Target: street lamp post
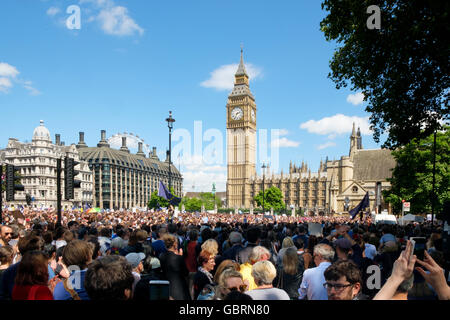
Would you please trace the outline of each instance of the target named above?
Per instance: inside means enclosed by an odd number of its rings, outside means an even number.
[[[432,190],[432,200],[431,204],[432,210],[431,221],[432,225],[434,224],[434,220],[435,202],[436,195],[435,190],[435,179],[436,159],[436,129],[434,132],[434,136],[433,155],[433,171]]]
[[[169,116],[166,120],[168,124],[169,132],[169,170],[168,177],[169,191],[170,193],[171,185],[171,132],[173,128],[173,122],[175,122],[175,120],[176,119],[172,118],[172,111],[169,111]]]
[[[265,170],[267,167],[264,162],[262,166],[263,172],[263,187],[262,185],[263,189],[263,215],[265,212]]]

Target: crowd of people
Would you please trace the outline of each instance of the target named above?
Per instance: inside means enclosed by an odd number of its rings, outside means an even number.
[[[443,224],[439,222],[410,223],[404,226],[396,225],[374,224],[369,216],[353,220],[345,215],[305,217],[198,213],[180,213],[169,216],[166,211],[128,210],[111,210],[90,214],[75,210],[63,211],[60,224],[55,209],[42,210],[26,208],[18,215],[4,210],[0,234],[0,300],[161,300],[391,300],[450,300],[449,277],[445,258],[443,240]],[[412,237],[425,237],[426,247],[422,260],[413,254]],[[320,233],[310,231],[310,224],[320,224]]]

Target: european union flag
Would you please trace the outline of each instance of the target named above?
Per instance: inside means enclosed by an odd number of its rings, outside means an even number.
[[[158,196],[159,196],[169,201],[169,203],[175,206],[179,205],[180,201],[181,203],[181,198],[172,195],[165,185],[164,185],[161,180],[159,184]]]
[[[352,217],[352,219],[354,219],[358,213],[368,207],[369,207],[369,194],[367,191],[366,194],[362,200],[356,207],[349,211],[349,213]]]

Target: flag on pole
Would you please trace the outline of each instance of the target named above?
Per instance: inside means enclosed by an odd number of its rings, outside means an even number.
[[[367,191],[366,194],[362,200],[356,207],[349,211],[350,216],[351,214],[352,220],[353,220],[359,212],[363,210],[368,207],[369,207],[369,194]]]
[[[169,201],[169,203],[175,206],[179,205],[180,201],[181,203],[181,198],[172,195],[165,185],[164,185],[162,181],[160,181],[159,185],[158,196],[159,196]]]

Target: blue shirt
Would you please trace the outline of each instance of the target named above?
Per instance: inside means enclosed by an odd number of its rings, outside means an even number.
[[[389,233],[387,233],[382,236],[380,240],[380,244],[383,244],[389,241],[392,241],[396,242],[396,240],[395,236]]]
[[[71,281],[71,279],[76,278],[78,273],[80,274],[79,277],[80,277],[79,282],[76,280],[73,281],[73,285],[74,289],[77,293],[81,300],[90,300],[90,299],[84,287],[84,284],[85,274],[87,270],[86,268],[85,270],[77,271],[72,272],[71,276],[68,281]],[[53,296],[55,300],[72,300],[72,297],[70,293],[65,290],[63,282],[60,282],[56,284],[54,291]],[[77,288],[77,284],[81,285]]]
[[[157,240],[152,243],[152,247],[155,253],[155,256],[159,258],[160,254],[167,252],[167,250],[163,241],[161,240]]]
[[[324,276],[325,270],[332,264],[329,262],[323,262],[319,264],[319,266],[314,268],[308,269],[304,271],[303,276],[302,282],[298,291],[299,293],[299,299],[304,299],[306,296],[308,300],[328,300],[328,296],[326,288],[322,285],[326,282]]]

